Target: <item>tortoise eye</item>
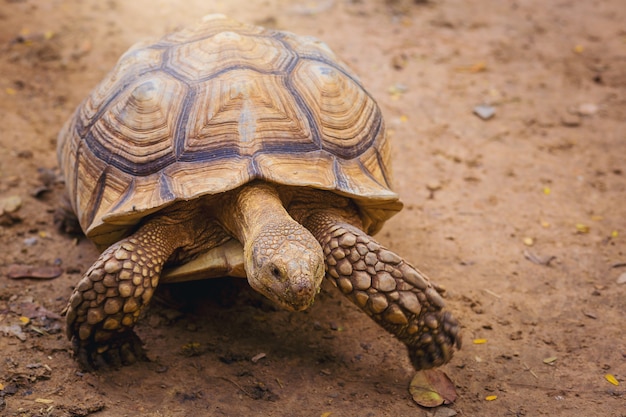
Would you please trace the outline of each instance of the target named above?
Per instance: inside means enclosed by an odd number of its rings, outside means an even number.
[[[276,278],[279,279],[281,278],[281,274],[279,268],[275,266],[273,266],[271,270],[272,275]]]

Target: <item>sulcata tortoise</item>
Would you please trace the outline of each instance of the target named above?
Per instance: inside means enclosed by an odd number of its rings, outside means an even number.
[[[380,109],[352,71],[323,43],[315,39],[240,23],[220,15],[210,15],[198,25],[168,35],[155,42],[137,44],[122,56],[115,67],[81,104],[59,134],[58,155],[71,205],[84,232],[103,252],[74,289],[66,309],[67,333],[81,367],[88,369],[132,363],[144,354],[132,329],[160,283],[224,276],[246,277],[253,288],[284,309],[298,311],[310,307],[326,276],[342,293],[406,345],[414,368],[424,369],[445,364],[460,345],[459,326],[450,313],[444,311],[441,290],[407,262],[369,237],[403,206],[390,187],[390,150]]]

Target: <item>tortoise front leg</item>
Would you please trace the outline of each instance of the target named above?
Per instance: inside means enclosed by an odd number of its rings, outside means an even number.
[[[67,336],[73,343],[74,352],[81,366],[87,370],[109,365],[116,367],[122,364],[132,363],[144,356],[140,341],[132,330],[142,311],[148,304],[158,284],[160,275],[164,264],[182,239],[170,227],[148,223],[131,236],[114,244],[104,251],[87,272],[75,288],[67,308]]]
[[[347,223],[340,213],[320,211],[309,216],[305,221],[305,225],[319,241],[323,249],[326,263],[327,277],[352,301],[384,328],[395,336],[407,346],[411,361],[416,370],[427,369],[445,364],[451,359],[455,347],[460,349],[461,341],[458,323],[449,312],[443,312],[444,303],[439,290],[420,272],[394,253],[386,249],[361,230]]]

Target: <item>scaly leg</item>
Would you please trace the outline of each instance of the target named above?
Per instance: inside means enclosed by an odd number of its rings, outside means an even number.
[[[399,256],[383,247],[361,230],[349,224],[340,213],[328,210],[314,213],[305,220],[305,225],[319,241],[323,249],[326,261],[327,277],[352,301],[384,328],[395,336],[407,346],[411,361],[416,370],[427,369],[443,365],[451,359],[454,349],[461,346],[458,323],[449,312],[443,312],[444,303],[439,290],[420,272],[405,261]]]
[[[87,370],[109,365],[116,366],[131,363],[144,356],[140,341],[132,330],[142,311],[148,304],[158,284],[161,271],[164,264],[173,252],[183,241],[180,234],[175,233],[171,226],[148,223],[131,236],[116,243],[103,252],[77,285],[70,299],[67,309],[67,337],[72,340],[75,354],[81,366]]]

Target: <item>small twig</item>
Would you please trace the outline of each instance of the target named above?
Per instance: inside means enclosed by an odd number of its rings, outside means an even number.
[[[501,299],[501,296],[494,292],[488,289],[483,289],[483,291],[499,299]]]
[[[236,382],[228,378],[223,376],[221,376],[217,377],[231,383],[232,384],[240,390],[247,396],[253,399],[255,399],[255,398],[252,394],[248,393],[245,389]]]
[[[525,370],[529,371],[531,375],[537,379],[537,380],[539,379],[538,377],[530,367],[525,363],[523,363]]]

